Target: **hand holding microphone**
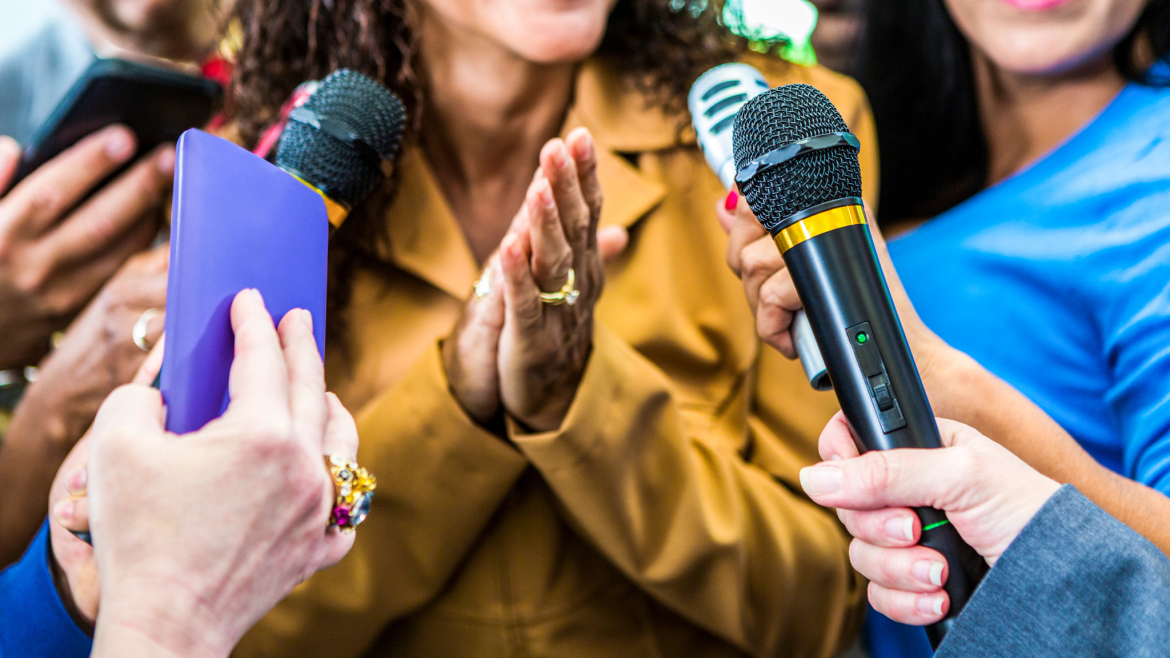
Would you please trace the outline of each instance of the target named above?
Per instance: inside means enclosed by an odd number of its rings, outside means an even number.
[[[809,85],[795,84],[772,90],[746,103],[735,119],[733,138],[739,187],[758,219],[771,235],[791,276],[823,355],[830,380],[850,426],[859,451],[942,447],[930,404],[880,266],[861,199],[861,179],[857,153],[860,145],[828,98]],[[934,646],[938,646],[988,567],[962,540],[941,510],[922,506],[915,511],[922,525],[921,544],[941,552],[948,564],[945,586],[952,606],[943,619],[926,630]]]
[[[750,65],[739,63],[720,65],[702,75],[694,84],[688,96],[688,104],[695,132],[708,164],[719,178],[725,189],[733,190],[728,200],[739,200],[736,191],[736,165],[733,151],[732,128],[734,121],[744,104],[768,90],[769,86],[761,73]],[[778,319],[783,323],[775,334],[776,346],[789,358],[799,358],[811,385],[815,390],[826,391],[832,388],[820,349],[804,311],[797,307],[781,315],[764,318],[757,314],[757,321],[767,325]],[[754,311],[758,310],[753,286],[745,279],[745,288]],[[717,211],[725,229],[729,229],[729,224],[724,220],[730,210],[722,205]]]
[[[875,451],[859,456],[843,416],[839,414],[825,427],[818,446],[824,462],[801,470],[801,484],[816,503],[837,508],[840,519],[855,539],[849,551],[853,566],[870,580],[869,599],[876,610],[901,623],[920,625],[936,623],[949,611],[950,603],[942,585],[949,574],[946,562],[935,550],[916,545],[923,528],[911,508],[925,506],[943,510],[962,538],[992,566],[1034,515],[1061,485],[1034,470],[1005,448],[964,424],[938,419],[943,449]]]

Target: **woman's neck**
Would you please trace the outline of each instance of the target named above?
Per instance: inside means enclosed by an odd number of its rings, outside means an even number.
[[[520,207],[538,164],[539,153],[544,144],[559,133],[572,97],[576,65],[541,65],[526,61],[497,44],[441,21],[440,17],[424,16],[421,37],[421,59],[426,78],[422,131],[423,147],[437,180],[478,261],[482,263],[495,250]]]
[[[1125,86],[1125,80],[1114,66],[1108,54],[1073,71],[1057,76],[1027,76],[1006,72],[998,68],[977,50],[973,54],[978,104],[989,151],[989,185],[994,185],[1042,157],[1080,130],[1103,110]]]

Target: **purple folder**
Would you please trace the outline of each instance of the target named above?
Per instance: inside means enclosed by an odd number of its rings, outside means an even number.
[[[194,432],[222,414],[228,403],[228,382],[234,347],[229,311],[233,298],[242,288],[258,288],[275,322],[295,307],[312,312],[316,342],[323,355],[329,225],[323,200],[317,193],[279,168],[228,141],[197,130],[187,130],[177,143],[165,329],[166,337],[160,387],[167,407],[167,430],[178,433]]]

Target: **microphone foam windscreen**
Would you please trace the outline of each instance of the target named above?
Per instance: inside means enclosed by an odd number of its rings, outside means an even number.
[[[861,196],[861,177],[856,151],[844,145],[797,156],[774,168],[758,173],[754,179],[740,186],[759,222],[774,232],[782,221],[793,214],[819,204],[843,198]],[[831,133],[848,131],[848,127],[835,107],[819,90],[807,84],[791,84],[769,91],[749,101],[737,115],[733,131],[733,147],[737,170],[770,152],[800,140]]]
[[[371,78],[350,69],[342,69],[332,73],[323,80],[305,104],[308,109],[344,127],[371,146],[384,159],[393,160],[401,143],[406,117],[404,105],[397,96]],[[332,198],[353,207],[361,203],[385,177],[381,170],[365,159],[354,147],[311,126],[297,121],[290,121],[281,137],[276,156],[276,165],[297,171],[310,183]]]

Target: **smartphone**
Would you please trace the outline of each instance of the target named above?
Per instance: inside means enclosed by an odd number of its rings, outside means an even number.
[[[137,152],[123,169],[128,168],[134,159],[165,143],[175,142],[186,129],[205,126],[220,105],[223,91],[218,83],[204,78],[132,61],[107,58],[95,60],[80,77],[36,134],[27,149],[12,185],[20,180],[91,133],[116,123],[128,126],[137,136]]]

